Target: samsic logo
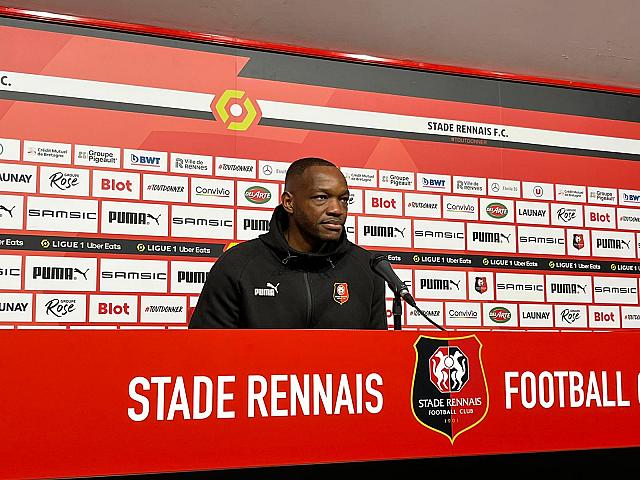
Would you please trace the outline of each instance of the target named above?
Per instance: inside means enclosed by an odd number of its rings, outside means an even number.
[[[101,272],[101,279],[112,279],[135,280],[167,280],[167,274],[164,272],[131,271],[111,271],[107,270]]]
[[[149,213],[140,212],[118,211],[108,211],[108,222],[111,223],[134,225],[159,225],[161,214],[153,215]]]
[[[63,210],[41,209],[30,208],[32,209],[28,209],[28,216],[31,217],[66,219],[97,220],[97,213],[93,212],[72,210]]]
[[[198,226],[221,227],[233,227],[233,220],[227,220],[207,218],[185,217],[173,217],[172,220],[173,225],[187,225]]]

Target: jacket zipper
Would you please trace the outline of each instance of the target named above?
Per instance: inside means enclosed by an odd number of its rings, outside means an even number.
[[[305,271],[303,275],[304,275],[305,282],[307,293],[308,304],[307,305],[307,327],[311,327],[312,304],[311,290],[308,277],[308,273]]]

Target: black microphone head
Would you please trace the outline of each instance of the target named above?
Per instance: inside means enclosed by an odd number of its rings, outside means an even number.
[[[375,269],[375,267],[380,261],[388,259],[386,258],[388,257],[384,254],[372,254],[369,261],[371,269]]]

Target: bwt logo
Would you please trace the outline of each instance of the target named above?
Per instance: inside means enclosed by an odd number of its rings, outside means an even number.
[[[422,186],[426,187],[439,188],[445,188],[445,180],[443,179],[435,179],[422,177]]]
[[[391,238],[397,238],[396,232],[403,238],[405,238],[405,233],[406,227],[402,229],[397,227],[385,226],[364,226],[364,236],[369,236]]]
[[[160,167],[160,157],[156,157],[140,155],[131,154],[131,163],[134,165],[147,165],[156,167]]]

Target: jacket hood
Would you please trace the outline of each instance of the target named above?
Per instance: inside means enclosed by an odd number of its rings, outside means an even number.
[[[284,233],[287,228],[289,219],[287,214],[282,205],[278,205],[274,210],[270,223],[269,231],[259,236],[259,239],[272,249],[284,264],[290,261],[296,263],[301,262],[319,265],[323,265],[327,263],[333,266],[333,263],[341,258],[349,249],[351,245],[347,238],[344,228],[339,239],[335,241],[325,242],[317,252],[300,252],[292,248],[285,239]]]

